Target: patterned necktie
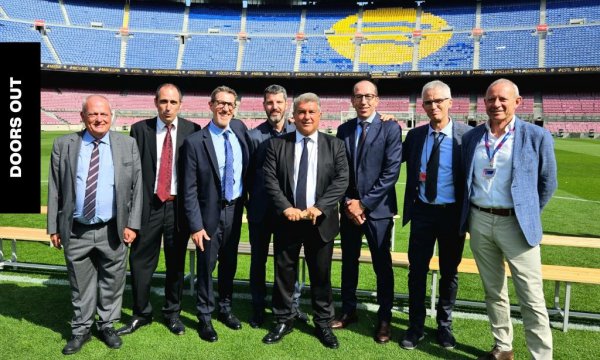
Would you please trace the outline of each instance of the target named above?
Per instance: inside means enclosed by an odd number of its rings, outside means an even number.
[[[166,135],[163,144],[159,171],[158,176],[157,190],[156,193],[159,199],[163,202],[169,198],[171,194],[172,168],[173,152],[171,133],[172,124],[166,125]]]
[[[233,163],[234,165],[233,152],[231,144],[229,140],[229,131],[223,132],[225,151],[225,160],[224,177],[223,182],[224,186],[223,193],[225,200],[229,201],[233,200],[234,171]]]
[[[304,143],[299,165],[296,186],[296,197],[295,201],[297,209],[303,210],[307,209],[306,194],[307,196],[307,186],[308,164],[308,152],[307,145],[309,140],[308,136],[303,138]]]
[[[362,129],[357,148],[357,153],[356,151],[357,157],[357,165],[358,165],[360,158],[362,154],[362,148],[366,138],[367,134],[367,128],[369,127],[370,123],[366,121],[362,121],[359,123]]]
[[[90,161],[86,185],[85,197],[83,207],[83,215],[87,220],[91,220],[95,216],[97,183],[99,170],[99,147],[100,139],[96,139],[92,142],[94,147],[92,151]]]
[[[434,202],[437,196],[437,184],[439,163],[440,149],[440,138],[441,136],[439,132],[435,132],[431,134],[434,136],[434,142],[430,156],[430,158],[427,163],[426,172],[425,195],[427,199],[430,203]]]

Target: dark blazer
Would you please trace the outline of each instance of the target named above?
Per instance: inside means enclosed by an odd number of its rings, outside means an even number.
[[[131,128],[130,135],[135,139],[139,149],[142,166],[143,178],[143,198],[142,223],[148,224],[151,206],[154,196],[154,189],[157,172],[156,166],[157,158],[156,129],[157,117],[135,123]],[[176,223],[181,231],[187,231],[185,217],[177,214],[183,214],[183,202],[181,197],[182,191],[182,177],[183,172],[180,159],[179,158],[180,148],[188,135],[200,130],[200,126],[183,118],[179,117],[176,136],[177,140],[175,148],[175,160],[177,165],[178,183],[178,196],[175,201],[177,210],[175,213]]]
[[[267,120],[254,129],[248,131],[249,142],[251,157],[247,180],[249,196],[247,207],[247,217],[249,222],[261,222],[267,212],[273,212],[270,199],[267,195],[264,183],[264,178],[263,165],[265,160],[268,143],[271,138],[275,137],[271,124]],[[285,129],[286,133],[294,132],[296,128],[294,123],[286,122]]]
[[[57,138],[54,142],[51,157],[49,175],[48,194],[47,229],[48,234],[60,233],[61,241],[65,246],[69,241],[74,219],[77,164],[84,130]],[[116,219],[119,238],[123,242],[123,232],[125,227],[137,230],[141,228],[142,196],[142,177],[139,153],[135,142],[132,138],[116,132],[109,131],[114,170],[115,182]]]
[[[318,154],[316,194],[316,201],[314,206],[324,213],[317,220],[318,229],[322,240],[326,242],[331,241],[339,231],[338,203],[343,196],[347,188],[349,171],[343,142],[332,136],[319,132],[317,141],[318,149]],[[271,140],[267,148],[264,166],[265,185],[267,193],[272,200],[276,213],[284,223],[283,210],[294,206],[294,148],[296,136],[296,131]]]
[[[412,218],[412,209],[419,196],[419,175],[423,148],[429,129],[429,123],[410,130],[405,138],[402,157],[402,161],[406,163],[407,175],[404,202],[403,217],[403,226],[407,224]],[[464,191],[462,172],[460,167],[462,136],[473,128],[461,122],[452,121],[452,139],[453,143],[452,152],[452,170],[456,204],[462,204]]]
[[[367,132],[360,163],[356,165],[355,152],[357,119],[348,120],[338,128],[337,137],[343,140],[345,145],[345,155],[355,164],[350,164],[350,174],[349,185],[346,191],[346,197],[360,200],[366,208],[367,216],[376,219],[393,217],[397,212],[397,204],[395,188],[399,175],[402,153],[402,134],[400,126],[395,121],[381,122],[380,117],[377,113]]]
[[[219,172],[218,163],[209,127],[207,126],[201,130],[190,135],[185,139],[181,151],[183,170],[180,180],[183,180],[183,196],[185,213],[189,224],[189,228],[191,233],[205,229],[210,237],[215,232],[218,226],[221,208],[222,196],[221,180]],[[249,161],[249,152],[246,127],[239,119],[232,119],[229,125],[239,141],[242,149],[243,162],[242,171],[242,180],[244,181]]]
[[[538,245],[542,239],[542,227],[540,213],[552,196],[557,187],[557,170],[552,137],[549,131],[533,124],[527,123],[516,117],[512,161],[512,173],[511,194],[513,199],[515,213],[521,229],[529,245],[534,246]],[[473,172],[473,160],[475,149],[487,130],[484,123],[464,135],[462,153],[462,164],[466,179],[464,180],[465,194],[461,215],[461,230],[466,232],[470,203],[470,194],[472,190]]]

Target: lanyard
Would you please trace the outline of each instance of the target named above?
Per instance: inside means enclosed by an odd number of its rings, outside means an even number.
[[[491,154],[490,153],[490,146],[489,142],[488,131],[486,131],[484,136],[486,151],[486,152],[491,165],[492,163],[495,155],[501,148],[508,139],[514,130],[514,128],[508,132],[506,133],[500,142],[495,148]]]

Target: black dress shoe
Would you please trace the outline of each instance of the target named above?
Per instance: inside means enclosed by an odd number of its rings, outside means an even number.
[[[286,323],[277,323],[263,339],[263,343],[268,344],[273,344],[278,342],[286,335],[293,331],[293,325],[291,321]]]
[[[325,346],[332,349],[336,349],[340,346],[339,345],[337,338],[330,327],[324,327],[322,328],[317,326],[315,329],[315,334],[324,346]]]
[[[217,319],[221,322],[225,324],[228,328],[235,330],[240,330],[242,326],[240,320],[232,313],[219,313],[218,317]]]
[[[116,333],[115,329],[111,327],[107,327],[101,331],[100,336],[101,338],[109,348],[115,349],[119,349],[122,345],[122,343],[121,339],[117,333]]]
[[[179,335],[183,335],[185,332],[185,327],[178,316],[174,316],[174,317],[167,319],[166,320],[166,325],[170,331],[174,334]]]
[[[331,325],[331,328],[336,329],[342,329],[347,327],[352,323],[354,323],[358,321],[358,316],[356,312],[353,312],[349,314],[344,313],[337,319],[333,320],[330,325]]]
[[[151,318],[149,319],[141,317],[135,317],[126,325],[118,329],[116,333],[121,336],[130,334],[142,327],[148,325],[152,323],[152,319]]]
[[[215,342],[219,339],[218,338],[217,334],[211,322],[211,321],[206,322],[200,321],[198,330],[200,338],[206,341],[211,342]]]
[[[88,332],[87,334],[81,335],[73,335],[71,338],[67,343],[61,352],[65,355],[75,354],[75,353],[79,352],[85,343],[91,340],[91,334]]]
[[[252,317],[249,321],[249,325],[253,328],[260,328],[263,324],[265,319],[265,315],[263,311],[259,311],[261,312],[255,312]]]
[[[391,326],[390,322],[386,321],[381,321],[380,320],[379,325],[374,337],[375,341],[380,344],[385,344],[389,342],[391,337]]]
[[[452,330],[448,327],[439,327],[437,333],[437,341],[440,346],[446,349],[454,349],[456,345],[456,340],[452,333]]]
[[[304,312],[303,312],[298,309],[297,312],[296,319],[306,324],[308,324],[310,320],[308,314]]]

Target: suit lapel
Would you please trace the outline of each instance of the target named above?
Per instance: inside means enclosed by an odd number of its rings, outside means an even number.
[[[411,160],[415,162],[415,168],[418,171],[414,174],[417,184],[419,183],[419,176],[424,148],[426,139],[428,135],[429,125],[426,125],[421,128],[419,136],[416,137],[415,147],[416,146],[414,153],[418,156],[416,156]]]
[[[148,122],[147,121],[146,133],[147,131],[146,138],[150,150],[151,162],[153,172],[152,176],[148,176],[148,178],[155,179],[157,170],[156,167],[158,152],[156,139],[157,133],[157,124],[158,118],[156,118]],[[154,180],[151,181],[154,187]]]
[[[524,140],[525,133],[525,129],[521,120],[517,117],[515,117],[515,130],[513,134],[514,138],[513,146],[512,167],[513,169],[520,168],[515,166],[515,162],[520,161]]]
[[[68,157],[71,170],[71,177],[72,185],[73,189],[76,189],[77,164],[83,136],[84,132],[85,131],[81,131],[77,133],[78,137],[72,137],[68,147]]]
[[[243,163],[242,170],[242,179],[244,178],[248,163],[249,159],[249,151],[247,142],[245,140],[245,133],[241,131],[236,127],[235,128],[231,127],[230,127],[236,136],[242,150]]]
[[[295,146],[295,142],[296,138],[295,133],[291,133],[294,135],[289,136],[289,140],[284,143],[285,149],[285,160],[287,171],[287,177],[289,181],[289,185],[293,195],[294,183],[294,166]]]
[[[121,147],[121,142],[119,142],[116,136],[114,136],[112,131],[109,131],[109,137],[111,146],[110,146],[113,163],[114,173],[114,178],[115,194],[119,194],[119,186],[120,182],[118,180],[120,177],[121,166],[118,166],[122,163],[121,159],[121,155],[124,151]]]
[[[221,183],[221,179],[219,169],[218,163],[215,150],[213,141],[210,133],[209,126],[206,126],[203,130],[202,128],[204,141],[203,142],[204,146],[212,167],[216,179],[219,179],[219,184]]]

